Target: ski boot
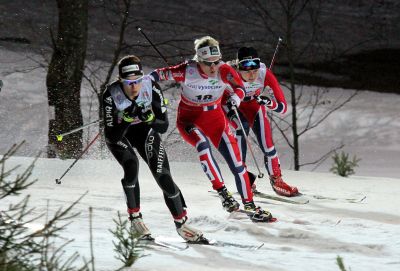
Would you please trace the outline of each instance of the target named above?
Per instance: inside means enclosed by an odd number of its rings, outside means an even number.
[[[177,233],[185,240],[189,243],[207,243],[208,241],[207,239],[203,237],[203,233],[199,230],[187,225],[186,223],[188,219],[186,215],[184,218],[180,219],[175,219],[174,222],[176,226]]]
[[[147,227],[144,223],[142,218],[142,214],[139,212],[131,214],[130,213],[129,219],[131,223],[131,230],[139,235],[139,239],[146,239],[151,238],[151,233]]]
[[[239,209],[240,205],[234,198],[230,192],[229,193],[227,189],[224,185],[223,187],[217,190],[217,191],[222,203],[222,205],[226,211],[231,212],[235,211],[235,210]]]
[[[273,189],[278,195],[289,197],[295,196],[299,194],[297,187],[291,186],[284,182],[282,178],[282,176],[270,176],[270,182]]]
[[[249,218],[250,217],[252,221],[259,222],[267,222],[273,219],[272,215],[269,211],[265,210],[264,210],[259,206],[256,207],[253,201],[249,201],[251,202],[244,203],[244,209],[245,211],[254,212],[251,214],[249,214]]]

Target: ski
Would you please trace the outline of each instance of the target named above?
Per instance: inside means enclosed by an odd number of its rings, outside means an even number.
[[[254,191],[253,194],[256,197],[268,199],[282,202],[294,204],[301,204],[299,205],[307,204],[309,203],[309,199],[302,197],[302,194],[298,195],[300,196],[290,197],[290,198],[282,196],[267,194],[262,192],[256,191]],[[209,192],[213,193],[217,193],[214,191],[209,191]],[[239,193],[234,193],[237,194]]]
[[[340,200],[344,200],[350,203],[359,203],[363,202],[366,198],[366,196],[363,196],[359,198],[338,198],[330,197],[319,195],[307,195],[316,199],[321,200],[330,200],[335,201]]]
[[[256,245],[235,243],[232,242],[218,241],[214,239],[208,239],[204,237],[197,241],[186,241],[180,238],[168,238],[160,236],[155,237],[151,236],[146,236],[139,239],[139,243],[144,247],[151,248],[156,248],[160,247],[177,251],[183,251],[187,249],[193,245],[202,245],[220,247],[233,247],[248,250],[257,250],[264,246],[264,242]]]
[[[139,244],[143,245],[145,247],[153,248],[160,247],[178,251],[182,251],[188,249],[189,247],[188,243],[186,243],[183,239],[177,238],[167,238],[159,236],[154,237],[150,235],[143,237],[139,239]]]
[[[249,250],[253,251],[258,250],[264,246],[264,243],[260,243],[259,245],[253,245],[243,244],[228,242],[221,241],[217,241],[216,245],[218,246],[225,247],[234,247]]]
[[[257,245],[253,245],[236,243],[223,241],[218,241],[214,239],[208,239],[202,236],[200,240],[195,242],[191,241],[186,242],[190,245],[207,245],[219,247],[232,247],[244,249],[249,250],[257,250],[264,246],[264,243],[261,243]]]
[[[346,201],[350,203],[359,203],[363,202],[366,198],[366,196],[363,196],[359,198],[347,198],[343,199],[339,198],[329,197],[318,195],[312,195],[304,194],[300,193],[298,196],[292,197],[285,197],[276,195],[272,195],[257,191],[255,192],[253,192],[253,193],[255,197],[259,197],[267,199],[279,201],[294,204],[308,204],[310,201],[307,197],[319,200],[331,200],[333,201],[342,200]]]
[[[213,240],[209,240],[209,243],[205,245],[208,245],[220,247],[232,247],[237,248],[254,251],[259,249],[263,247],[264,245],[264,243],[256,244],[258,245],[247,244],[243,244],[230,242]]]
[[[273,200],[287,203],[296,204],[300,204],[300,205],[309,203],[309,199],[302,197],[302,194],[298,195],[300,196],[290,197],[291,198],[275,195],[267,194],[262,192],[256,191],[252,193],[255,195],[253,196],[258,197]]]

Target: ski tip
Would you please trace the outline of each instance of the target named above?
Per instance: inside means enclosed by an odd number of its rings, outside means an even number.
[[[367,197],[368,196],[365,196],[358,201],[359,202],[360,202],[364,201]]]
[[[254,247],[253,251],[254,250],[257,250],[263,247],[265,243],[262,243],[258,246]]]
[[[252,220],[253,222],[260,223],[274,223],[278,221],[279,220],[275,217],[273,217],[269,218],[270,219],[259,221],[261,220]]]
[[[271,217],[273,218],[269,219],[268,223],[273,223],[278,221],[279,220],[275,217]]]

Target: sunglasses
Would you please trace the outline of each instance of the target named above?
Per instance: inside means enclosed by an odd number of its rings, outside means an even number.
[[[203,63],[205,65],[211,67],[214,63],[214,65],[218,65],[221,61],[220,59],[212,62],[202,60],[201,63]]]
[[[246,59],[239,61],[238,66],[240,70],[248,70],[259,69],[260,67],[260,60],[259,58],[256,58],[252,59]]]
[[[126,85],[132,86],[133,85],[140,84],[142,82],[143,78],[143,76],[137,79],[132,80],[126,79],[122,79],[122,82]]]

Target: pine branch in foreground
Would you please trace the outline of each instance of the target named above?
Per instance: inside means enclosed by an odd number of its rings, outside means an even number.
[[[343,262],[343,258],[342,258],[339,256],[337,256],[336,261],[337,261],[337,265],[338,265],[341,271],[347,271],[345,267]]]
[[[46,220],[47,222],[38,230],[33,230],[29,224],[37,221],[47,213],[40,213],[36,215],[32,215],[34,208],[29,208],[29,202],[30,196],[28,195],[20,199],[17,196],[23,191],[36,182],[30,180],[31,175],[37,158],[21,173],[17,175],[15,171],[19,169],[19,165],[8,170],[6,164],[7,160],[16,153],[16,152],[22,144],[12,146],[0,160],[0,198],[4,204],[6,197],[13,196],[9,201],[17,203],[11,203],[8,207],[2,206],[0,213],[0,270],[5,271],[34,271],[38,270],[43,271],[84,271],[89,270],[88,263],[84,261],[82,266],[78,267],[77,261],[79,254],[75,253],[70,256],[66,255],[65,247],[73,240],[69,240],[59,245],[58,233],[65,229],[66,227],[77,214],[71,213],[74,206],[82,199],[83,195],[69,206],[65,208],[60,208],[53,216]],[[59,222],[64,222],[65,224],[60,226]],[[15,178],[11,177],[16,174]]]
[[[124,266],[121,268],[128,267],[133,265],[137,259],[141,257],[140,254],[142,249],[139,245],[139,241],[138,236],[135,232],[130,229],[130,225],[126,219],[124,221],[121,217],[121,215],[118,211],[118,218],[113,220],[116,226],[114,230],[109,230],[114,236],[117,240],[117,242],[113,241],[114,246],[114,250],[117,254],[116,258],[123,262]]]

